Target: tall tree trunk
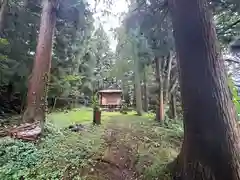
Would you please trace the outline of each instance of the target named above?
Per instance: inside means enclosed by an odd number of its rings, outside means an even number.
[[[160,62],[159,58],[155,57],[155,61],[156,69],[156,81],[158,85],[158,99],[156,111],[156,120],[159,121],[163,121],[164,119],[164,108],[163,95],[162,78],[160,67]]]
[[[52,44],[54,31],[56,20],[56,13],[58,2],[57,0],[43,0],[43,7],[41,19],[40,30],[34,63],[31,76],[28,87],[27,102],[27,106],[23,116],[23,122],[30,122],[39,121],[43,126],[45,119],[45,113],[47,105],[46,106],[47,98],[47,92],[49,76],[51,64],[52,48]]]
[[[169,90],[169,94],[173,93],[178,86],[178,78],[174,79],[171,86]]]
[[[134,83],[133,88],[133,94],[132,92],[133,95],[132,100],[132,104],[133,108],[136,108],[136,86]]]
[[[170,101],[169,105],[170,104],[169,110],[170,114],[169,112],[169,118],[172,119],[176,119],[177,114],[176,109],[176,94],[175,93],[171,93],[170,97]]]
[[[144,101],[143,105],[145,113],[146,112],[148,112],[148,94],[147,83],[146,68],[145,66],[144,68],[143,77],[144,75],[143,80],[143,89]]]
[[[2,36],[3,28],[4,30],[5,17],[8,6],[8,0],[0,0],[0,36]]]
[[[136,103],[136,110],[138,115],[141,116],[142,114],[142,102],[141,87],[140,78],[139,67],[139,63],[137,59],[135,57],[134,63],[135,71],[134,71],[135,87]]]
[[[138,115],[141,116],[142,114],[142,99],[141,90],[140,77],[138,65],[138,61],[137,63],[135,59],[135,66],[136,66],[134,78],[135,78],[135,90],[136,106],[136,110]]]
[[[122,99],[125,103],[125,97],[126,91],[125,84],[125,80],[122,76],[121,81],[121,85],[122,95]]]
[[[173,58],[173,54],[170,50],[170,53],[168,61],[167,69],[167,73],[165,81],[164,92],[164,104],[168,104],[169,98],[169,94],[170,86],[169,88],[170,84],[171,75],[172,65]]]
[[[175,40],[180,70],[180,77],[181,93],[184,112],[184,140],[182,150],[179,157],[179,166],[182,168],[174,179],[189,180],[240,180],[240,169],[239,154],[240,150],[239,143],[239,134],[237,127],[235,109],[228,90],[227,80],[223,62],[218,52],[216,34],[209,11],[207,0],[169,0],[169,4],[172,12],[172,16]]]

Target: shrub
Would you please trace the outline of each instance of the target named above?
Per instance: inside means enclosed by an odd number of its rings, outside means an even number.
[[[29,169],[34,167],[39,161],[41,157],[41,154],[33,143],[29,143],[11,139],[9,138],[2,138],[0,144],[0,165],[1,163],[0,172],[0,179],[19,179],[21,176],[26,175],[29,173]]]
[[[240,102],[240,97],[238,95],[238,90],[236,86],[234,84],[232,80],[229,80],[229,85],[232,95],[232,99],[236,109],[238,116],[240,116],[240,105],[239,100]]]
[[[8,138],[1,139],[0,144],[0,179],[14,180],[18,180],[23,177],[27,180],[44,179],[57,180],[62,179],[65,174],[68,173],[73,174],[68,176],[67,175],[67,179],[74,179],[80,174],[79,171],[81,168],[86,166],[90,163],[89,159],[100,147],[102,141],[99,137],[103,133],[103,129],[97,128],[90,126],[88,128],[85,132],[77,133],[72,132],[68,130],[60,131],[49,124],[47,124],[45,133],[38,143],[34,143],[24,142],[19,140],[15,140]]]

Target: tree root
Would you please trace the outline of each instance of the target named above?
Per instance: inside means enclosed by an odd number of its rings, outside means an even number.
[[[181,152],[176,158],[176,159],[167,165],[167,167],[166,167],[170,173],[172,178],[172,180],[183,180],[182,177],[183,168],[182,170],[183,164],[181,153],[182,154]]]

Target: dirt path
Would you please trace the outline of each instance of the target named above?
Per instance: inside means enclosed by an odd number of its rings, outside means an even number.
[[[151,135],[152,134],[148,132],[153,130],[141,128],[135,128],[140,126],[139,122],[134,127],[131,120],[127,121],[122,121],[122,119],[115,119],[107,125],[103,138],[104,139],[104,143],[101,150],[92,159],[92,164],[91,168],[85,169],[82,173],[86,178],[86,180],[138,180],[145,179],[142,174],[146,168],[152,165],[155,157],[153,153],[148,152],[148,148],[151,149],[156,143],[154,141],[150,142]],[[141,152],[146,145],[146,155],[143,156]],[[146,133],[148,133],[149,137],[150,138],[146,137]],[[154,150],[157,150],[157,145]],[[159,178],[153,178],[157,180]]]
[[[129,136],[131,132],[129,129],[123,129],[115,124],[116,125],[111,124],[108,127],[103,138],[104,138],[105,142],[103,148],[102,156],[96,158],[92,158],[96,161],[91,169],[92,172],[88,172],[87,179],[90,180],[94,179],[94,177],[99,180],[103,179],[108,180],[131,180],[138,179],[138,174],[135,168],[135,165],[137,162],[136,156],[138,152],[138,142],[131,138],[134,136]]]

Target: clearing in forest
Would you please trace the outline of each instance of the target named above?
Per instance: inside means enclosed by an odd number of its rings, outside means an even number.
[[[32,152],[27,156],[36,157],[30,162],[30,166],[23,168],[25,160],[20,154],[21,158],[17,160],[21,169],[21,173],[16,173],[17,169],[16,167],[12,173],[18,174],[18,178],[22,173],[26,179],[63,179],[67,180],[71,179],[98,180],[124,180],[139,179],[154,180],[158,179],[163,180],[168,179],[169,175],[165,170],[165,166],[177,156],[180,147],[182,134],[182,126],[176,122],[169,122],[162,125],[156,122],[146,115],[141,117],[132,114],[124,115],[114,112],[104,112],[102,125],[98,126],[92,126],[89,120],[80,120],[76,114],[83,114],[82,118],[89,119],[93,112],[84,110],[82,113],[78,111],[65,113],[55,114],[50,118],[53,125],[47,129],[53,131],[52,135],[48,135],[44,138],[37,145],[21,144],[14,140],[14,146],[25,147],[25,152]],[[77,123],[83,123],[85,127],[84,131],[76,132],[72,132],[66,127],[70,124],[74,124],[75,119]],[[5,173],[3,169],[9,167],[9,163],[5,164],[0,171],[6,174],[8,178],[12,177],[6,169]],[[11,149],[12,142],[4,146]],[[65,120],[69,123],[63,122],[65,118],[70,118],[71,121]],[[5,163],[8,160],[5,156]],[[37,161],[32,165],[33,160]]]
[[[108,123],[103,136],[104,144],[102,144],[100,156],[91,157],[96,160],[86,174],[86,179],[119,180],[144,179],[159,179],[168,178],[168,174],[164,170],[166,164],[174,159],[178,153],[178,150],[180,139],[178,139],[180,134],[175,134],[172,129],[162,128],[158,124],[144,118],[135,116],[116,116]]]
[[[181,127],[177,124],[169,123],[164,126],[162,126],[146,117],[142,117],[131,115],[116,115],[116,114],[98,128],[104,128],[103,134],[99,137],[103,140],[97,152],[93,153],[89,160],[89,164],[81,169],[80,174],[87,180],[120,180],[143,179],[168,179],[169,176],[165,170],[165,166],[177,156],[180,145],[182,132]]]

